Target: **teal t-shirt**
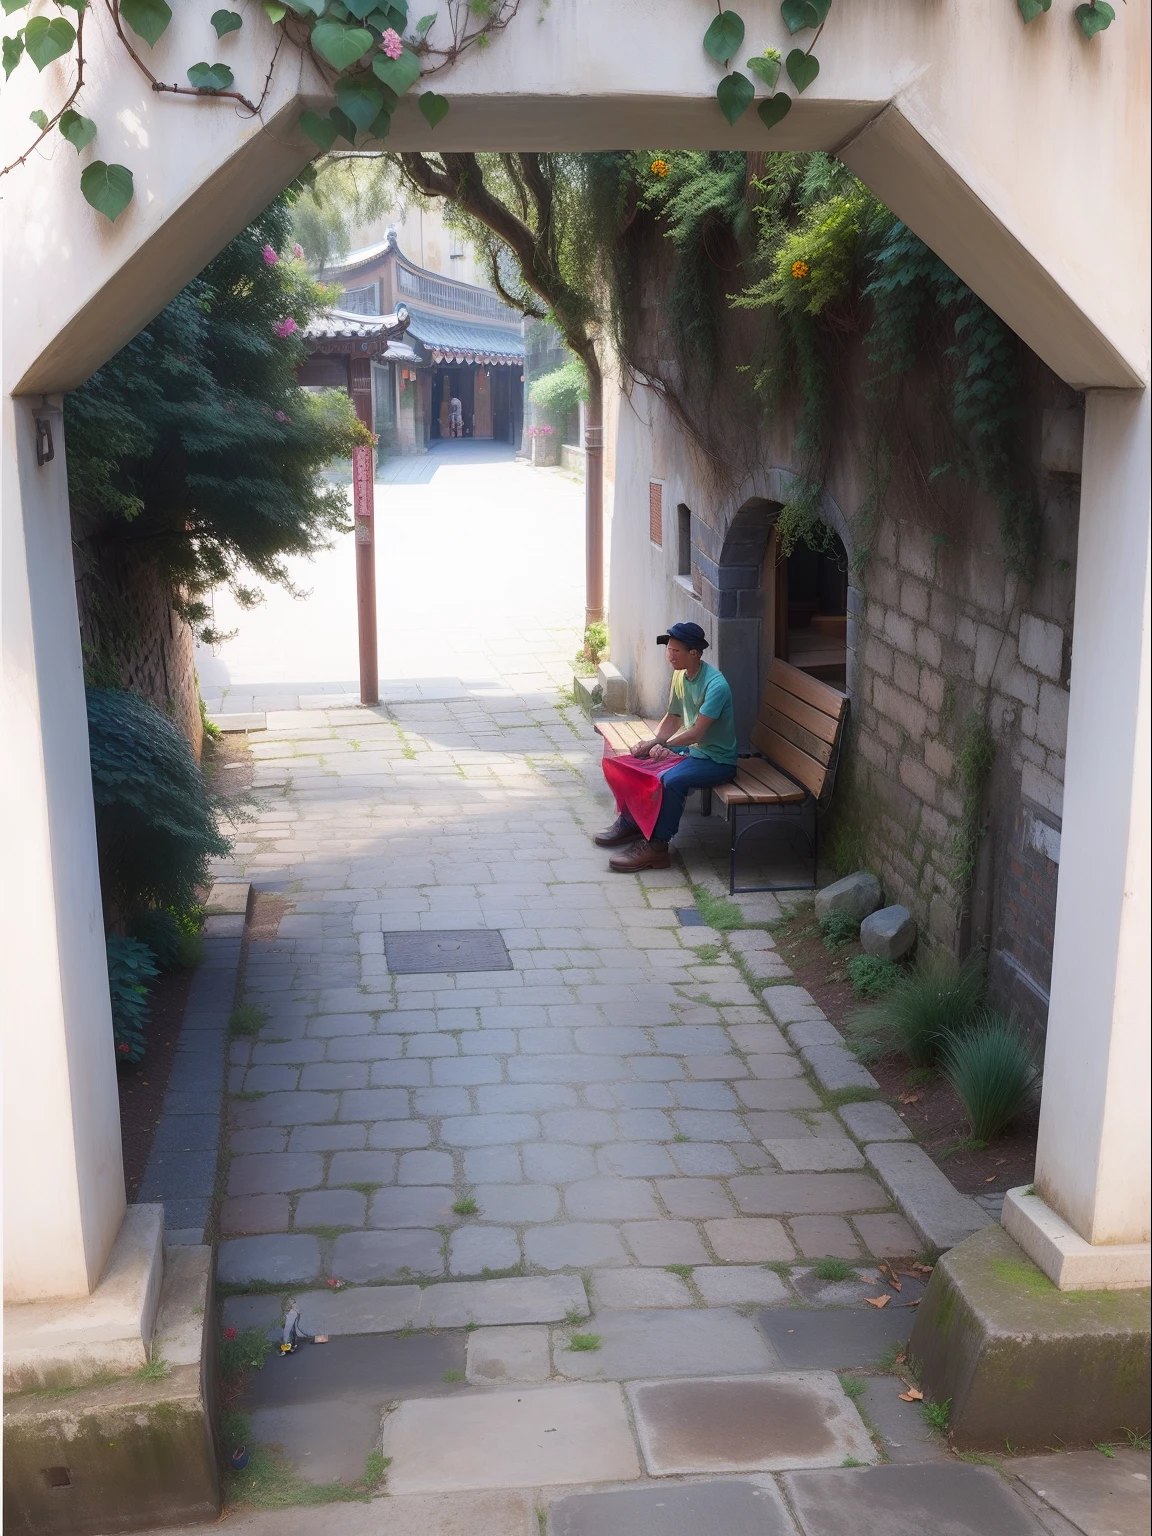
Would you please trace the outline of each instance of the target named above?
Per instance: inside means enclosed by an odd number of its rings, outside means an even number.
[[[684,727],[690,729],[701,714],[714,720],[701,740],[687,749],[691,756],[708,758],[720,764],[735,764],[738,758],[731,691],[727,681],[719,671],[703,661],[695,678],[690,680],[685,671],[674,671],[667,712],[682,718]]]

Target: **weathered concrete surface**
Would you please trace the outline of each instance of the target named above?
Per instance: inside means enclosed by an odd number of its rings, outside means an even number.
[[[1096,1450],[1023,1458],[1009,1463],[1012,1474],[1080,1531],[1105,1533],[1109,1536],[1146,1536],[1152,1522],[1152,1460],[1148,1452],[1116,1446],[1108,1458]]]
[[[923,1149],[915,1144],[889,1141],[866,1145],[864,1154],[904,1214],[926,1244],[935,1249],[945,1250],[964,1240],[987,1224],[988,1214],[974,1201],[960,1194]]]
[[[924,1391],[932,1401],[950,1400],[950,1437],[959,1449],[1002,1449],[1006,1441],[1020,1450],[1045,1448],[1057,1443],[1074,1447],[1113,1439],[1123,1428],[1146,1434],[1149,1426],[1149,1298],[1147,1292],[1061,1292],[1033,1265],[1002,1228],[991,1225],[947,1253],[937,1265],[913,1325],[908,1354],[922,1365]]]
[[[215,1334],[211,1284],[211,1249],[201,1247],[172,1251],[160,1299],[154,1355],[171,1363],[170,1373],[156,1381],[135,1377],[59,1395],[33,1394],[8,1399],[4,1417],[4,1531],[50,1536],[100,1536],[158,1525],[214,1521],[220,1512],[220,1486],[213,1425],[216,1397]],[[50,1468],[57,1486],[51,1485],[45,1471]]]

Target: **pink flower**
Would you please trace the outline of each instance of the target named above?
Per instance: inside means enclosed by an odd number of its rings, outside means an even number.
[[[293,249],[293,254],[296,259],[302,259],[304,256],[304,251],[302,245],[298,243],[295,243]]]
[[[289,337],[297,330],[297,323],[295,319],[291,317],[286,317],[277,323],[274,328],[275,334],[282,339]]]
[[[279,422],[287,422],[290,418],[281,410],[277,410],[275,413],[275,419]]]
[[[225,1329],[225,1339],[230,1341],[235,1339],[237,1335],[237,1331],[235,1327],[231,1326]]]
[[[273,247],[268,243],[262,249],[263,258],[266,264],[271,265],[277,264],[279,260],[279,256]]]
[[[394,29],[388,28],[382,35],[382,48],[387,57],[394,60],[399,58],[403,52],[403,44],[401,39]]]

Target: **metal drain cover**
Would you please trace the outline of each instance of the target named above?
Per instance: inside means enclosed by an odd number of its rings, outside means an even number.
[[[500,932],[491,930],[441,930],[414,932],[384,932],[384,942],[388,968],[392,974],[442,974],[446,973],[512,970],[513,965]]]
[[[696,907],[674,909],[681,926],[689,927],[706,926],[705,919]]]

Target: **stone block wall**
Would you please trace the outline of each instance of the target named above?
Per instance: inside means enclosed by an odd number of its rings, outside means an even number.
[[[193,631],[174,609],[171,588],[152,564],[121,541],[103,539],[74,514],[73,539],[77,605],[87,679],[93,683],[130,689],[149,700],[172,718],[200,757],[203,739]]]

